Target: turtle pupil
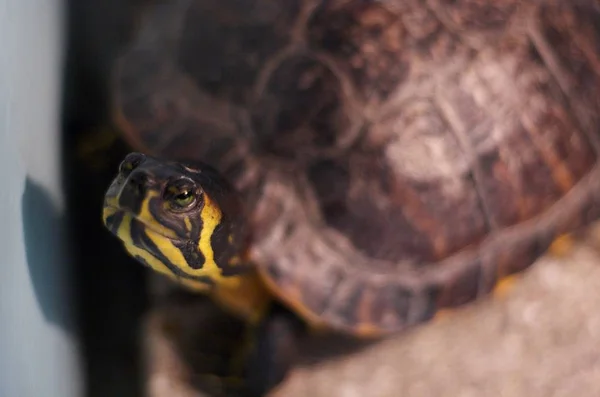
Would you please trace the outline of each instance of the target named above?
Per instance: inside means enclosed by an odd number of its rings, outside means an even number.
[[[190,193],[188,191],[184,191],[176,196],[177,199],[180,200],[185,200],[189,197]]]
[[[174,195],[173,198],[173,203],[176,208],[180,208],[182,209],[187,207],[191,205],[194,201],[194,197],[193,193],[189,190],[182,190]]]
[[[178,211],[190,208],[198,199],[196,187],[192,181],[185,179],[180,179],[170,183],[166,188],[163,194],[168,206],[173,210]]]

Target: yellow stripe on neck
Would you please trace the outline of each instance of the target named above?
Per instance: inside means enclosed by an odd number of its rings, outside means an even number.
[[[228,311],[240,317],[253,324],[256,324],[263,319],[266,314],[273,297],[260,278],[257,272],[252,271],[242,275],[230,277],[236,280],[236,286],[226,285],[216,285],[210,294],[214,301]]]
[[[167,276],[174,281],[185,285],[186,287],[191,288],[196,291],[205,292],[209,291],[209,287],[206,283],[190,280],[182,279],[174,274],[166,265],[150,253],[147,251],[134,245],[131,236],[131,224],[134,220],[130,213],[125,213],[118,231],[119,238],[121,238],[125,248],[130,255],[134,257],[140,257],[156,272]]]

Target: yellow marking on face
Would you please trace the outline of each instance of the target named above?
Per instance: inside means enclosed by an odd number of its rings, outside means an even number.
[[[192,290],[207,293],[211,291],[212,296],[218,304],[233,313],[244,318],[251,323],[258,323],[265,315],[272,297],[263,284],[257,274],[252,272],[244,275],[225,278],[221,276],[219,267],[213,266],[220,272],[216,275],[206,270],[206,263],[203,269],[193,269],[189,268],[181,252],[173,245],[172,241],[151,230],[146,229],[145,233],[163,255],[169,259],[173,265],[183,268],[187,274],[202,276],[208,276],[219,283],[213,287],[202,282],[178,277],[163,263],[150,253],[134,245],[130,237],[131,223],[133,219],[130,214],[125,214],[123,221],[118,231],[119,236],[123,241],[126,249],[131,255],[143,258],[150,267],[157,272],[167,276],[172,280]]]
[[[173,275],[169,277],[176,282],[189,289],[196,292],[201,292],[206,293],[211,290],[209,289],[212,287],[203,282],[187,279],[183,279]]]
[[[145,233],[149,239],[153,242],[161,253],[174,265],[180,268],[187,268],[187,262],[180,250],[173,244],[173,241],[154,231],[146,228]]]
[[[200,238],[198,244],[198,249],[201,251],[205,258],[205,263],[202,270],[204,270],[213,274],[218,278],[221,278],[221,269],[216,264],[214,260],[214,252],[211,243],[211,238],[216,228],[222,220],[222,214],[220,210],[208,195],[204,194],[204,205],[200,214],[201,218],[203,222],[203,226],[200,232]]]
[[[206,260],[202,268],[195,269],[190,266],[181,252],[173,243],[173,241],[154,231],[147,228],[145,232],[149,239],[155,244],[158,249],[172,264],[180,269],[186,274],[190,276],[205,276],[210,278],[219,284],[235,287],[240,281],[232,277],[223,277],[221,274],[221,270],[212,259]]]
[[[234,238],[233,234],[229,234],[228,239],[228,241],[230,244],[233,243],[233,236]]]
[[[116,208],[112,207],[104,207],[102,216],[104,224],[106,224],[108,218],[113,215],[118,211]]]
[[[174,233],[164,227],[156,227],[156,221],[148,222],[149,219],[154,220],[148,208],[148,202],[152,195],[144,200],[141,211],[141,219],[148,226],[145,230],[146,235],[156,246],[160,251],[171,263],[179,268],[186,274],[190,276],[204,276],[209,277],[217,283],[233,287],[239,283],[238,279],[234,277],[222,277],[222,271],[214,260],[214,253],[210,242],[213,232],[221,220],[221,212],[214,204],[209,197],[205,195],[205,204],[200,215],[203,221],[203,226],[198,244],[198,248],[203,254],[205,261],[202,267],[198,269],[190,267],[180,250],[174,245],[170,237],[175,237]]]
[[[189,234],[192,230],[192,224],[190,218],[186,216],[184,219],[184,223],[187,231]]]
[[[236,255],[237,256],[233,256],[229,261],[228,264],[233,266],[238,265],[242,262],[241,261],[240,257]]]
[[[105,200],[104,206],[113,207],[118,207],[117,197],[106,197]]]
[[[194,280],[180,278],[169,269],[158,259],[146,251],[132,244],[124,243],[125,248],[129,254],[135,257],[136,255],[144,259],[147,264],[155,271],[160,274],[164,275],[175,282],[184,286],[187,288],[197,292],[206,292],[210,289],[209,285],[203,282]]]
[[[131,224],[134,220],[130,213],[125,213],[122,221],[117,232],[118,236],[123,242],[125,248],[129,254],[135,258],[137,256],[141,257],[152,269],[159,273],[167,276],[175,281],[180,281],[179,278],[170,271],[165,264],[164,264],[150,253],[149,252],[134,245],[131,236]],[[207,290],[207,285],[200,282],[194,282],[194,284],[186,283],[187,286],[196,290]]]
[[[156,192],[149,192],[146,198],[143,200],[138,218],[138,220],[153,230],[170,238],[177,238],[176,233],[172,230],[163,226],[152,214],[149,209],[149,204],[151,199],[160,195]],[[103,215],[104,221],[109,216],[119,211],[118,199],[116,197],[112,197],[105,200],[103,211]]]

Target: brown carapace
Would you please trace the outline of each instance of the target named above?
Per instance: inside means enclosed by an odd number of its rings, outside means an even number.
[[[397,331],[431,318],[440,309],[464,304],[489,293],[501,278],[530,267],[557,237],[600,218],[600,7],[596,1],[485,1],[481,0],[379,1],[291,1],[173,0],[146,7],[137,36],[118,61],[114,81],[116,116],[128,142],[137,150],[175,160],[198,159],[213,165],[235,186],[248,211],[246,221],[252,233],[250,256],[277,297],[302,315],[336,329],[367,335]]]

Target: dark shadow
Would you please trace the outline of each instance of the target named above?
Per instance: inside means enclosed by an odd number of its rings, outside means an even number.
[[[69,271],[65,242],[65,220],[58,212],[45,189],[27,176],[22,200],[22,217],[26,255],[29,274],[33,287],[36,299],[46,321],[58,326],[73,336],[73,327],[75,323],[73,316],[76,312],[70,303],[72,300],[71,287],[68,283]]]
[[[234,348],[244,339],[246,327],[244,323],[226,312],[204,295],[187,292],[172,285],[170,292],[158,298],[152,310],[153,317],[160,319],[152,324],[157,328],[149,330],[153,333],[159,332],[172,343],[178,356],[191,373],[190,384],[200,391],[216,396],[222,396],[221,385],[208,383],[204,374],[211,373],[223,376],[227,373],[227,365],[235,353]],[[297,340],[300,354],[294,366],[311,366],[337,357],[356,353],[378,341],[361,340],[350,336],[336,333],[332,333],[319,336],[305,334]]]
[[[140,323],[147,306],[146,270],[126,254],[119,241],[104,228],[101,220],[103,195],[123,154],[127,149],[121,144],[114,145],[106,150],[98,159],[101,165],[90,166],[86,158],[80,158],[76,149],[77,143],[84,133],[93,133],[94,129],[87,129],[84,124],[73,123],[67,131],[72,135],[65,135],[64,175],[65,179],[67,235],[69,245],[75,294],[73,304],[78,310],[78,327],[80,332],[86,382],[85,397],[125,396],[143,396],[143,380],[142,375]]]
[[[69,242],[74,296],[71,303],[76,309],[83,358],[82,363],[85,388],[82,397],[132,397],[143,396],[140,323],[147,306],[145,281],[146,271],[125,254],[118,241],[105,230],[101,221],[103,194],[121,157],[129,149],[119,142],[106,147],[102,142],[93,154],[81,149],[83,143],[93,146],[100,142],[94,138],[110,127],[110,70],[121,45],[126,42],[135,20],[135,7],[144,0],[67,0],[66,5],[67,15],[66,60],[63,72],[62,127],[62,173],[64,182],[66,235]]]

